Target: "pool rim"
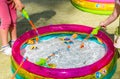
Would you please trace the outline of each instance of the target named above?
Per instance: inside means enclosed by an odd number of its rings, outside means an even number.
[[[96,36],[102,39],[102,40],[106,45],[108,50],[107,51],[105,56],[100,60],[90,65],[79,68],[75,68],[63,69],[57,69],[47,68],[40,66],[39,66],[28,61],[25,61],[25,62],[22,67],[26,70],[32,73],[43,76],[47,77],[56,78],[68,78],[84,76],[90,74],[94,73],[99,70],[106,65],[111,61],[114,55],[115,50],[113,45],[113,41],[103,32],[101,31],[100,30]],[[50,25],[42,27],[37,28],[38,32],[40,35],[53,32],[61,32],[68,31],[66,32],[70,31],[75,32],[90,33],[93,28],[89,26],[84,25],[72,24],[58,24],[56,25]],[[31,30],[27,32],[20,36],[15,42],[12,49],[12,55],[15,61],[19,64],[21,63],[19,62],[21,62],[23,58],[20,54],[20,47],[27,39],[32,38],[38,35],[36,33],[34,30]],[[31,35],[32,33],[32,37]]]

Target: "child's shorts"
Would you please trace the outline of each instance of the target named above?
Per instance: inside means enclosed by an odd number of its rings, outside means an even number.
[[[10,28],[8,27],[12,26],[16,26],[17,15],[15,7],[14,9],[12,4],[8,4],[6,1],[8,0],[0,0],[0,21],[1,21],[0,25],[0,29]]]

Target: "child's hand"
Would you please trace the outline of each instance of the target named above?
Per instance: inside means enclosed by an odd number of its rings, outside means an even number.
[[[20,11],[23,11],[21,10],[25,7],[24,6],[20,0],[14,0],[15,4],[15,8]]]
[[[12,8],[15,8],[15,4],[13,0],[7,0],[7,3],[12,5]]]
[[[105,31],[106,29],[106,27],[104,22],[102,22],[98,25],[101,26]]]

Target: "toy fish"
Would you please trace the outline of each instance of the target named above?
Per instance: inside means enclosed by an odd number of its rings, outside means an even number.
[[[78,35],[76,33],[74,34],[73,34],[71,38],[75,39],[75,37],[76,39]]]
[[[34,40],[30,39],[27,41],[27,44],[35,44]]]

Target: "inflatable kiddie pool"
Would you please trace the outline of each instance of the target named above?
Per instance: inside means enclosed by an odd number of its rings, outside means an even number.
[[[28,60],[24,61],[24,62],[20,69],[19,66],[23,60],[24,58],[25,50],[23,53],[23,51],[27,46],[26,41],[28,41],[28,40],[36,37],[37,36],[38,36],[34,30],[30,30],[19,37],[15,42],[12,49],[12,56],[11,58],[12,66],[11,66],[13,74],[19,67],[19,69],[16,75],[16,79],[111,79],[111,78],[114,73],[115,72],[117,63],[116,64],[117,57],[117,53],[116,55],[112,40],[104,33],[101,31],[99,31],[97,35],[91,37],[87,40],[91,40],[91,39],[98,44],[101,44],[102,48],[103,46],[105,50],[105,53],[103,57],[96,61],[91,64],[84,66],[73,68],[50,68],[42,66],[40,66]],[[37,29],[40,36],[40,40],[39,44],[43,44],[41,43],[45,41],[45,40],[49,40],[49,39],[54,37],[55,35],[55,38],[60,37],[62,34],[62,38],[65,35],[71,35],[75,33],[77,33],[78,34],[79,42],[81,42],[81,40],[85,38],[85,36],[91,32],[93,28],[92,28],[88,26],[83,25],[67,24],[59,24],[57,25],[49,25],[44,27],[40,27]],[[101,43],[98,43],[100,42],[95,39],[98,38],[101,40]],[[97,51],[101,54],[102,54],[102,51]],[[84,48],[82,49],[77,49],[79,50],[83,50]],[[74,51],[74,55],[76,52],[77,51]],[[35,51],[34,54],[37,54]],[[31,52],[29,51],[29,53],[33,53]],[[93,52],[91,52],[92,54],[93,56]],[[92,60],[92,57],[91,59],[88,60]],[[43,48],[42,47],[38,47],[41,48]],[[34,57],[34,55],[31,56]],[[98,50],[93,50],[96,51]],[[43,53],[38,53],[41,54]],[[48,42],[47,44],[49,44]],[[46,46],[42,46],[44,47]],[[47,50],[46,48],[45,50]],[[80,51],[79,53],[81,53]],[[78,56],[77,54],[76,56]]]
[[[114,6],[114,0],[71,0],[72,4],[77,8],[83,11],[92,13],[97,14],[108,15],[112,13]]]

